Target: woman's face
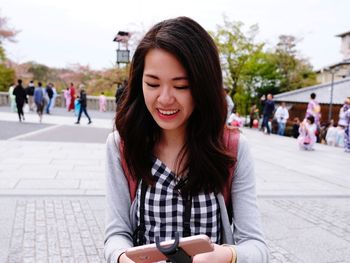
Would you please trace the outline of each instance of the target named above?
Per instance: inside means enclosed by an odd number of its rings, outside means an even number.
[[[177,58],[170,53],[161,49],[151,49],[146,55],[142,83],[144,99],[147,108],[156,122],[163,131],[167,131],[184,132],[186,124],[194,108],[194,104],[188,80],[187,72],[177,59]]]

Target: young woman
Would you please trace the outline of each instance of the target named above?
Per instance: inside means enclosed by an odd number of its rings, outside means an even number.
[[[315,144],[317,140],[316,135],[317,127],[315,123],[315,119],[313,116],[309,116],[300,124],[298,141],[299,147],[302,150],[314,150],[314,144]]]
[[[105,257],[108,262],[132,262],[124,253],[126,249],[136,245],[154,243],[157,236],[161,241],[174,239],[175,231],[182,236],[207,234],[215,244],[213,252],[199,254],[193,257],[193,262],[227,263],[232,262],[268,262],[268,252],[261,229],[260,216],[256,204],[255,181],[252,160],[246,140],[240,136],[236,161],[225,147],[223,136],[227,110],[218,51],[210,35],[198,24],[189,18],[181,17],[161,22],[154,26],[141,41],[136,50],[131,65],[128,86],[116,116],[116,131],[107,138],[107,168]],[[222,191],[229,178],[229,167],[235,166],[234,177],[231,189],[233,232],[230,225]],[[128,182],[123,167],[124,160],[131,176],[139,182],[135,199],[131,200]],[[184,223],[189,206],[190,211],[189,228]]]

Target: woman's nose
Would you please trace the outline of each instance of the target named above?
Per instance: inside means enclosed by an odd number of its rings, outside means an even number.
[[[165,105],[173,103],[174,99],[174,97],[172,93],[172,91],[170,87],[161,87],[160,92],[158,99],[158,100],[160,103]]]

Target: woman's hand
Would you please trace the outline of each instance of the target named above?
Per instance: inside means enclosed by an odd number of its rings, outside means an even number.
[[[128,258],[124,252],[119,258],[118,262],[116,263],[135,263],[135,262]]]
[[[235,262],[236,260],[236,255],[234,255],[230,247],[217,245],[218,244],[214,244],[214,250],[211,252],[204,253],[195,255],[192,262],[195,263],[228,263]]]

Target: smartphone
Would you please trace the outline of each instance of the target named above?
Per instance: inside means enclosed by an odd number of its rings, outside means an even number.
[[[164,255],[157,249],[156,244],[151,244],[147,245],[139,246],[131,248],[126,250],[126,256],[132,260],[137,263],[150,263],[155,262],[162,261],[167,259],[165,255]],[[181,247],[187,255],[192,256],[202,253],[209,252],[214,250],[214,246],[211,241],[207,235],[200,234],[202,235],[197,235],[189,237],[180,238],[179,243],[179,247]],[[175,243],[173,239],[168,241],[164,241],[159,244],[163,247],[170,246]]]

